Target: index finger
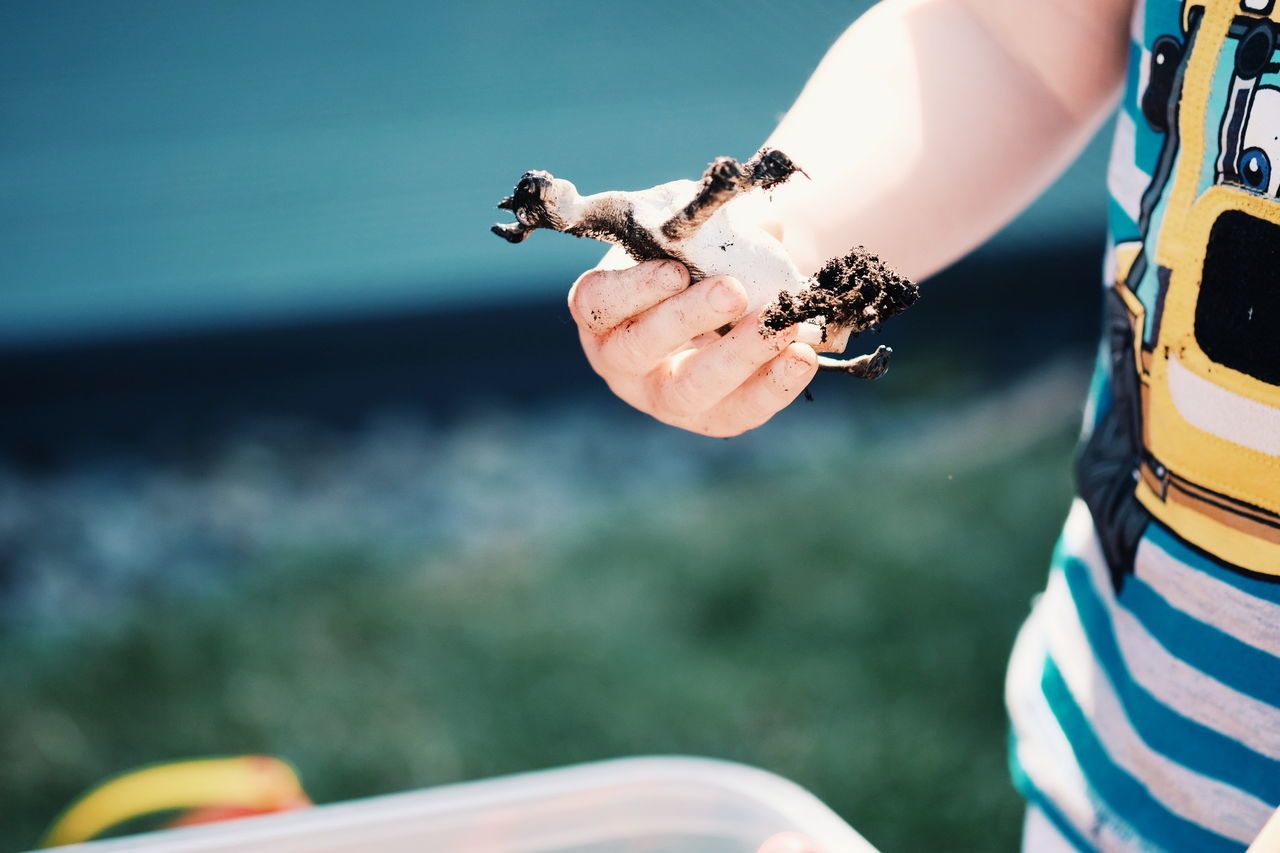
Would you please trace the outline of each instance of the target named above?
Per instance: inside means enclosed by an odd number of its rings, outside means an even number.
[[[570,312],[577,324],[592,335],[604,334],[629,318],[650,308],[689,286],[690,279],[688,269],[676,260],[648,261],[623,270],[594,269],[580,276],[569,292],[568,302]]]

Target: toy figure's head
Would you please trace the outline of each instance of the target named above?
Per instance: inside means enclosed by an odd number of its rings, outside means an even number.
[[[531,170],[524,174],[511,195],[500,201],[497,208],[512,211],[518,220],[518,224],[496,225],[490,230],[514,244],[523,241],[532,230],[539,228],[562,230],[569,224],[561,214],[562,209],[579,197],[576,188],[571,182],[556,178],[548,172],[541,170]]]

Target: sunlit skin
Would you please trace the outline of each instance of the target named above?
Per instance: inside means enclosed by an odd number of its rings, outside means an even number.
[[[799,833],[791,832],[784,832],[771,837],[758,849],[756,853],[828,853],[812,839]]]
[[[1267,823],[1245,853],[1278,853],[1280,849],[1280,811],[1277,811]]]

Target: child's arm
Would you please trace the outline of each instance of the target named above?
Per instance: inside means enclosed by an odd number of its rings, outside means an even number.
[[[833,46],[770,141],[808,171],[775,191],[771,209],[801,270],[815,270],[828,259],[862,243],[913,278],[933,273],[980,243],[1030,201],[1071,160],[1108,111],[1127,56],[1129,0],[886,0],[856,22]],[[746,294],[730,279],[709,279],[690,289],[672,265],[647,264],[622,272],[591,271],[578,280],[569,297],[588,359],[620,398],[665,422],[710,435],[732,435],[761,424],[791,401],[812,377],[816,357],[809,345],[793,342],[794,331],[764,339],[748,321],[723,338],[701,337],[742,315]]]
[[[861,242],[913,278],[925,277],[952,262],[983,241],[1031,201],[1072,160],[1109,111],[1121,80],[1127,55],[1129,0],[888,0],[869,11],[832,48],[768,143],[785,151],[815,179],[809,183],[799,177],[775,191],[775,208],[787,231],[786,241],[801,269],[812,269]]]
[[[1261,832],[1245,853],[1280,853],[1280,811],[1276,811],[1264,826]]]

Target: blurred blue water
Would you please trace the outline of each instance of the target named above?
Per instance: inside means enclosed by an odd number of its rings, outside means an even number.
[[[541,167],[573,178],[584,190],[647,185],[682,175],[695,176],[714,154],[749,154],[789,104],[826,46],[869,2],[689,4],[668,0],[635,4],[560,2],[501,4],[271,0],[267,2],[40,2],[0,7],[0,346],[457,305],[563,286],[601,252],[597,245],[562,238],[538,239],[515,251],[487,233],[496,202],[526,168]],[[1008,238],[1025,240],[1085,229],[1101,212],[1099,149]]]

